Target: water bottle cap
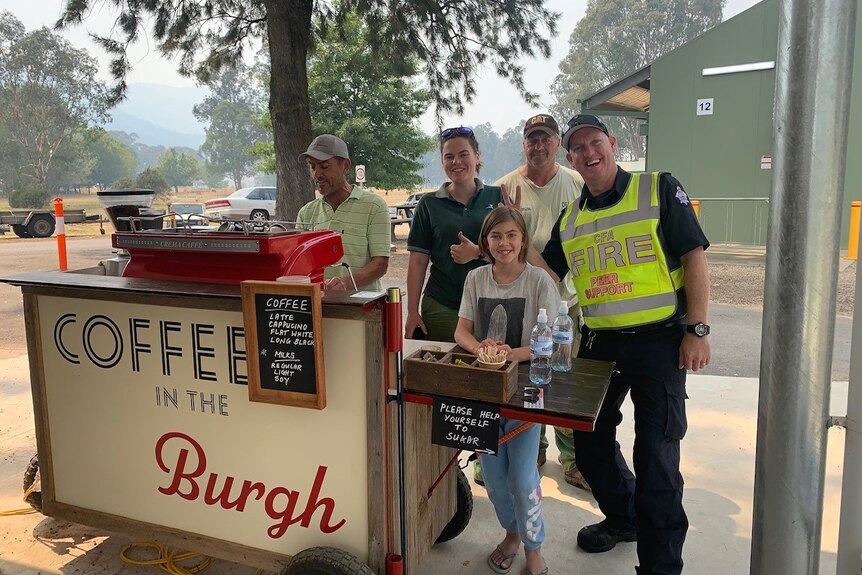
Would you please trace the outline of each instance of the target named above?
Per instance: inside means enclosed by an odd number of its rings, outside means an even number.
[[[558,314],[565,315],[569,314],[568,313],[568,305],[566,301],[561,301],[560,305],[558,309]]]
[[[540,323],[546,323],[547,321],[547,316],[546,309],[544,308],[539,308],[539,314],[538,312],[537,322]]]

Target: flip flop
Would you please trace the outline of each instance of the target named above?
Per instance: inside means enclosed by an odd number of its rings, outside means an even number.
[[[549,569],[547,565],[543,570],[538,573],[534,574],[527,568],[525,571],[525,575],[548,575],[549,571]]]
[[[503,575],[508,574],[511,569],[514,562],[514,559],[517,554],[517,550],[510,554],[506,554],[498,544],[495,549],[488,557],[487,562],[489,567],[496,573]],[[501,557],[500,564],[494,562],[493,557],[496,552]],[[507,561],[509,561],[508,567],[502,567],[501,564]]]

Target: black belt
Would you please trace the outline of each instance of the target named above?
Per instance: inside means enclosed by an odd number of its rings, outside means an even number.
[[[635,334],[648,332],[652,332],[657,330],[666,329],[679,326],[684,324],[686,320],[678,320],[659,324],[651,324],[647,326],[644,326],[633,329],[619,330],[621,334]]]
[[[592,332],[597,333],[620,334],[631,335],[643,333],[653,332],[657,330],[666,329],[683,325],[686,323],[686,319],[678,319],[678,320],[661,323],[651,324],[634,328],[624,329],[593,330],[585,325],[587,335]]]

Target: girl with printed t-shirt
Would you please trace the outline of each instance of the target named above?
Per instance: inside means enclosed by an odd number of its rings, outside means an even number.
[[[480,347],[493,346],[508,351],[507,359],[514,361],[529,361],[531,332],[540,308],[555,310],[559,308],[560,300],[557,286],[545,271],[526,262],[529,245],[525,222],[519,211],[509,207],[498,207],[489,213],[484,222],[479,237],[479,250],[492,264],[475,269],[467,275],[454,339],[461,347],[475,354]],[[536,465],[540,425],[527,423],[527,428],[499,446],[497,455],[484,454],[480,457],[486,487],[499,521],[506,533],[503,540],[488,557],[488,566],[498,574],[508,573],[522,541],[524,545],[528,574],[545,575],[549,572],[540,549],[545,535],[542,513],[540,478]],[[500,417],[499,438],[523,426],[526,422]]]

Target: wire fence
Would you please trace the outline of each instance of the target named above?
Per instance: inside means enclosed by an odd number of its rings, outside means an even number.
[[[733,243],[754,246],[765,246],[767,237],[767,225],[769,210],[769,197],[749,197],[741,198],[719,197],[717,198],[697,198],[700,203],[699,214],[700,223],[711,243]]]

